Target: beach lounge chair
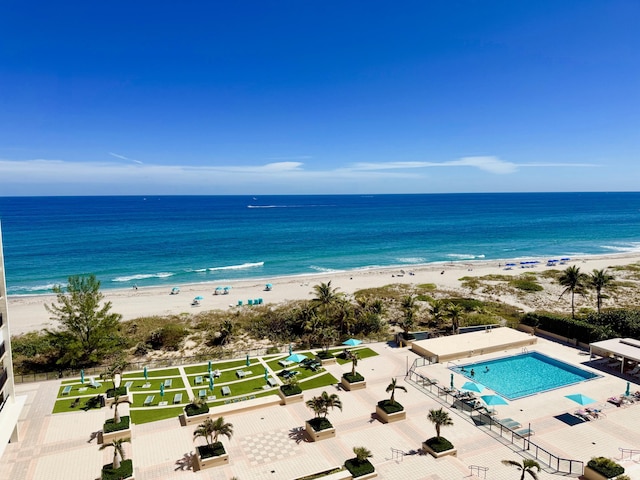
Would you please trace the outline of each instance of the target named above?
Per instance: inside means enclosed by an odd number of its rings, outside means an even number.
[[[623,403],[622,400],[616,397],[611,397],[607,399],[607,403],[608,402],[618,407],[621,407]]]
[[[127,381],[124,386],[128,390],[132,387],[134,382],[132,381]]]
[[[200,389],[198,393],[198,397],[201,398],[205,398],[207,394],[207,393],[206,389]]]
[[[181,403],[182,399],[182,393],[178,393],[174,395],[173,400],[173,404],[177,404]]]
[[[171,388],[172,384],[172,379],[166,379],[164,382],[164,387],[167,388]]]
[[[246,373],[242,370],[238,370],[237,372],[236,370],[236,374],[238,378],[244,378],[245,374]]]
[[[592,420],[592,417],[584,410],[578,410],[574,412],[574,416],[575,416],[583,420],[584,421],[588,421]]]
[[[223,386],[221,389],[221,391],[222,395],[226,396],[231,394],[231,391],[229,387],[227,386]]]
[[[535,433],[532,429],[526,428],[524,429],[516,430],[515,433],[523,437],[528,437],[534,435]]]
[[[94,377],[90,377],[89,380],[89,386],[91,386],[93,388],[99,388],[101,387],[101,383],[97,382]]]
[[[203,383],[203,376],[196,376],[194,380],[194,384],[197,385],[199,385]]]
[[[241,306],[243,305],[243,301],[242,300],[238,300],[237,305],[237,306]]]
[[[503,419],[495,420],[497,421],[495,422],[507,428],[512,429],[516,429],[521,427],[521,424],[511,418],[507,418]]]
[[[155,396],[153,395],[148,395],[145,399],[143,405],[144,406],[150,406],[153,402],[155,398]]]
[[[72,389],[72,387],[71,385],[66,385],[62,391],[62,395],[69,395]]]
[[[251,306],[252,304],[253,306],[253,301],[252,299],[248,299],[247,304]]]
[[[295,362],[288,361],[283,359],[278,362],[278,364],[284,368],[288,367],[289,366]]]
[[[267,382],[268,385],[272,387],[276,387],[278,385],[277,381],[273,378],[272,377],[268,377]]]

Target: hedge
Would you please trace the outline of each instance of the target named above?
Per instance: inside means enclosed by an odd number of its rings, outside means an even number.
[[[360,461],[356,458],[346,460],[345,466],[351,474],[353,478],[355,478],[374,472],[375,468],[374,467],[369,460]]]

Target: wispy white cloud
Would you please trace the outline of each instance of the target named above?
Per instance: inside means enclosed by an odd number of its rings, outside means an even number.
[[[144,164],[141,161],[129,158],[125,156],[117,154],[112,152],[108,152],[109,154],[110,155],[116,158],[128,161],[131,161],[138,164]]]

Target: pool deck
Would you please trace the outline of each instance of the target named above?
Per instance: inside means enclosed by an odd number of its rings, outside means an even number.
[[[366,377],[367,389],[347,392],[332,386],[304,392],[306,400],[321,392],[338,393],[343,403],[343,412],[335,410],[328,415],[338,432],[335,438],[316,443],[305,441],[300,430],[311,414],[303,403],[269,406],[247,412],[226,414],[224,419],[235,426],[232,440],[222,439],[230,456],[230,464],[194,473],[189,466],[196,443],[192,441],[194,427],[180,427],[177,418],[132,426],[132,443],[125,446],[127,456],[134,459],[135,479],[206,479],[227,480],[236,475],[241,480],[289,480],[340,465],[353,456],[352,446],[365,446],[373,452],[372,461],[381,479],[408,480],[414,479],[443,480],[485,478],[495,480],[511,480],[519,475],[516,469],[502,466],[501,459],[521,461],[522,457],[470,422],[468,415],[446,406],[455,424],[441,431],[458,448],[458,456],[438,459],[416,453],[422,441],[434,435],[434,428],[426,419],[429,409],[442,407],[440,402],[404,380],[407,368],[418,356],[409,350],[379,343],[367,345],[381,355],[360,360],[357,370]],[[500,418],[510,417],[535,431],[532,441],[557,455],[586,462],[594,455],[620,459],[618,448],[640,449],[640,403],[622,409],[606,403],[607,398],[625,392],[627,380],[613,372],[591,369],[587,353],[539,338],[538,343],[529,349],[603,375],[598,379],[512,401],[508,405],[496,407]],[[92,434],[114,413],[110,409],[51,415],[60,384],[56,381],[16,385],[17,394],[28,396],[19,423],[20,442],[8,445],[0,461],[0,478],[58,480],[82,480],[98,478],[101,465],[111,462],[112,450],[99,451]],[[389,396],[385,390],[393,376],[409,391],[396,391],[396,399],[405,406],[407,420],[384,425],[372,418],[376,402]],[[571,426],[554,417],[573,412],[582,407],[563,396],[582,392],[605,406],[606,418]],[[451,372],[445,363],[419,367],[419,372],[448,386]],[[640,478],[640,455],[633,461],[622,462],[631,478]],[[473,357],[477,361],[521,352],[519,348]],[[326,368],[337,378],[350,369],[349,365],[330,365]],[[488,467],[487,476],[472,477],[468,468],[472,465]],[[540,480],[568,478],[543,470],[539,475]],[[467,379],[454,373],[454,384],[461,385]],[[394,455],[392,448],[408,453],[403,456]],[[631,391],[640,390],[638,383],[632,383]],[[125,405],[121,414],[128,413]]]

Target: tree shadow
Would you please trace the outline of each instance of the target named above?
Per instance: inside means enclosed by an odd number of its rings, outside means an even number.
[[[184,454],[182,458],[178,459],[175,463],[176,467],[173,471],[184,471],[193,470],[196,462],[196,456],[193,452],[189,452]]]
[[[308,442],[307,434],[305,429],[302,427],[295,427],[290,430],[289,434],[289,438],[293,440],[298,444],[304,442]]]
[[[98,439],[99,436],[102,432],[102,430],[98,430],[91,433],[87,443],[91,443],[93,440]]]

